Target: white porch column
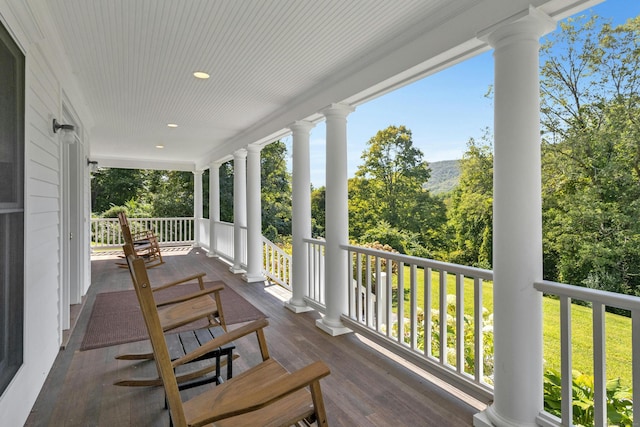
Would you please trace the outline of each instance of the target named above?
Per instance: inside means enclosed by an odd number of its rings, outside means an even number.
[[[310,150],[309,146],[310,132],[314,125],[310,122],[302,121],[297,121],[290,126],[293,138],[292,145],[293,162],[292,167],[292,244],[293,248],[292,263],[292,298],[284,305],[292,311],[298,313],[313,310],[305,304],[304,298],[307,294],[309,281],[308,272],[308,265],[307,246],[304,242],[305,238],[311,238],[311,192],[310,169]]]
[[[326,214],[325,279],[325,296],[326,312],[323,318],[317,320],[316,325],[326,332],[334,336],[352,331],[345,327],[341,321],[341,315],[346,312],[347,308],[348,277],[347,272],[348,265],[346,252],[340,249],[340,245],[348,244],[348,184],[346,116],[354,110],[351,106],[340,104],[333,104],[322,112],[326,118]]]
[[[203,216],[203,191],[202,180],[203,170],[197,170],[193,171],[194,179],[194,242],[193,247],[200,247],[200,222]]]
[[[217,250],[217,234],[216,225],[220,220],[220,190],[219,169],[221,164],[218,162],[212,162],[210,165],[209,184],[209,234],[209,250],[207,254],[208,257],[218,257]]]
[[[555,22],[541,12],[531,9],[523,12],[514,22],[488,29],[486,39],[494,48],[495,72],[494,155],[493,258],[494,282],[494,403],[485,411],[474,418],[474,426],[536,426],[536,417],[543,407],[542,295],[532,287],[534,282],[542,279],[542,237],[539,78],[539,37],[555,28]]]
[[[244,272],[241,264],[244,253],[244,247],[245,243],[242,237],[243,233],[242,229],[246,227],[247,223],[246,194],[246,164],[247,152],[244,148],[234,152],[233,156],[234,160],[234,192],[233,196],[234,204],[233,210],[234,216],[234,260],[233,265],[229,270],[235,274]]]
[[[247,272],[243,275],[243,279],[248,283],[263,281],[267,278],[262,274],[263,266],[262,225],[261,216],[262,212],[261,199],[261,169],[260,152],[262,147],[250,144],[247,148],[247,173],[246,171],[247,189],[246,211],[247,219]]]

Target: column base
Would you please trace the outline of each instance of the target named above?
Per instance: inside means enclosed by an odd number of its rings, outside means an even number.
[[[232,266],[228,270],[234,274],[246,273],[245,272],[245,270],[240,267]]]
[[[290,301],[285,302],[284,306],[291,311],[295,313],[300,313],[304,312],[313,311],[314,309],[308,306],[303,302],[299,303],[300,302],[295,302],[292,300],[288,300]]]
[[[207,257],[212,258],[219,258],[219,255],[213,251],[208,251],[206,255]]]
[[[261,274],[254,274],[245,273],[242,277],[244,281],[248,283],[263,282],[267,279],[266,278],[265,276]]]
[[[524,423],[521,421],[516,421],[505,418],[496,412],[494,406],[491,405],[481,412],[474,415],[473,422],[473,427],[538,427],[539,425],[535,420],[530,423]]]
[[[485,412],[486,410],[473,415],[473,426],[476,427],[494,427],[494,424],[492,424]]]
[[[323,317],[323,319],[316,319],[316,326],[325,332],[332,336],[336,336],[341,335],[352,332],[352,330],[346,327],[339,321],[339,326],[334,324],[329,324],[325,322]]]

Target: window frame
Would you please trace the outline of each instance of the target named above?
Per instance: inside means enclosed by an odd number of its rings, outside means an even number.
[[[13,187],[4,192],[0,201],[0,395],[6,390],[24,362],[24,267],[25,261],[24,244],[25,236],[24,232],[25,144],[25,100],[26,96],[25,75],[25,56],[2,21],[0,21],[0,53],[5,58],[14,58],[7,66],[0,67],[0,83],[10,86],[3,95],[8,95],[9,101],[0,111],[0,157],[0,165],[5,170],[1,180]]]

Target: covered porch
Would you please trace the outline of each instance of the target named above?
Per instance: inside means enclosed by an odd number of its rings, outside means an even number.
[[[148,270],[151,280],[164,281],[176,279],[192,272],[206,272],[208,280],[222,280],[268,316],[270,324],[266,330],[270,353],[288,369],[296,369],[318,359],[325,360],[332,372],[322,383],[330,426],[359,426],[418,425],[439,427],[471,425],[474,414],[485,408],[486,404],[468,396],[358,334],[347,334],[333,338],[316,327],[315,322],[321,315],[314,311],[295,315],[283,305],[292,295],[281,286],[270,284],[248,284],[237,275],[232,274],[227,263],[206,256],[203,250],[184,246],[167,250],[163,267]],[[112,384],[115,380],[135,376],[153,375],[156,369],[152,362],[116,361],[114,355],[124,352],[141,351],[149,345],[143,341],[83,351],[79,351],[96,293],[128,289],[132,287],[128,271],[115,266],[118,250],[92,258],[92,282],[83,308],[64,351],[60,352],[27,421],[26,426],[112,426],[116,425],[155,426],[169,426],[168,411],[164,409],[164,394],[160,387],[117,387]],[[240,372],[260,360],[255,338],[251,336],[236,342],[238,358],[234,362],[234,372]],[[186,398],[193,390],[183,391]]]
[[[168,256],[169,264],[151,272],[173,277],[190,268],[221,278],[271,318],[267,338],[276,359],[292,368],[318,357],[333,370],[324,383],[331,425],[400,425],[554,426],[571,424],[571,298],[593,303],[595,400],[596,426],[606,424],[605,305],[633,311],[634,365],[640,362],[639,299],[543,282],[538,54],[540,38],[554,29],[556,22],[595,4],[598,0],[373,1],[364,7],[345,1],[195,2],[153,1],[109,3],[81,0],[30,1],[0,0],[0,20],[24,65],[16,71],[24,85],[14,102],[24,121],[16,139],[24,153],[20,168],[20,231],[25,243],[16,265],[25,278],[9,283],[21,292],[16,326],[4,335],[21,337],[11,350],[19,360],[0,397],[0,418],[12,425],[22,424],[30,410],[27,425],[167,425],[160,390],[117,388],[111,380],[137,368],[115,361],[112,356],[131,344],[81,352],[77,351],[96,293],[130,287],[128,272],[113,267],[113,260],[90,260],[90,166],[192,171],[197,178],[210,169],[210,218],[203,220],[201,179],[196,179],[194,233],[194,253]],[[349,245],[348,224],[347,122],[350,112],[367,101],[489,50],[494,50],[494,227],[492,272],[362,249]],[[265,261],[261,235],[260,148],[286,135],[293,135],[292,237],[294,258],[288,268],[290,290],[264,285]],[[543,411],[542,293],[559,295],[562,304],[563,420]],[[326,127],[326,241],[316,241],[310,234],[309,130],[322,121]],[[488,385],[482,367],[482,285],[491,280],[495,321],[495,374]],[[419,348],[417,329],[422,326],[428,343],[432,320],[446,318],[448,277],[453,275],[456,293],[455,346],[447,347],[447,326],[439,324],[440,354]],[[220,224],[218,167],[234,159],[234,224]],[[475,367],[465,369],[463,308],[473,306]],[[439,316],[417,320],[417,285],[439,286],[439,303],[426,296],[424,313],[438,305]],[[399,266],[396,279],[410,300],[393,310],[392,275],[382,276],[382,262]],[[69,307],[82,301],[86,302],[64,351],[58,352],[73,315]],[[250,365],[255,349],[239,342],[238,369]],[[203,68],[214,71],[208,87],[190,77]],[[640,370],[634,369],[635,404],[640,407]],[[462,297],[467,277],[473,289],[473,302]],[[387,293],[372,295],[373,279]],[[62,133],[55,127],[56,119],[67,124]],[[421,372],[427,366],[439,379]],[[231,267],[215,257],[232,261]]]

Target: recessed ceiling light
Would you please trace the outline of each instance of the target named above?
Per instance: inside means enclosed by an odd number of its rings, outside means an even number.
[[[163,149],[164,147],[164,145],[159,144],[155,146],[155,147],[159,149]]]
[[[170,128],[177,128],[178,126],[178,125],[174,123],[170,123],[166,125]]]
[[[199,79],[207,79],[211,76],[208,73],[200,71],[197,71],[193,73],[194,77],[198,78]]]

